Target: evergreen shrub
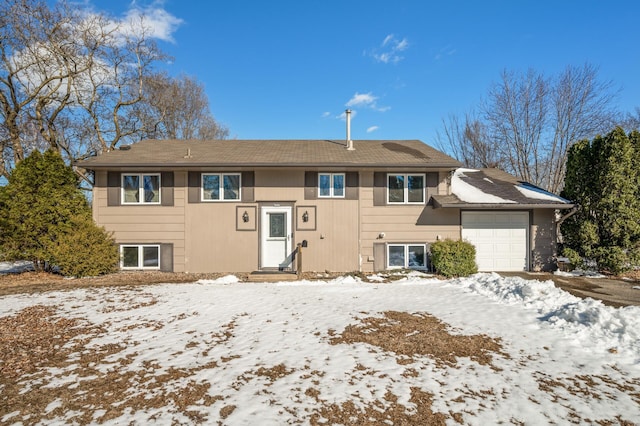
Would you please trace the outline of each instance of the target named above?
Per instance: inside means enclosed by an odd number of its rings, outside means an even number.
[[[86,199],[78,188],[77,177],[71,168],[65,164],[59,153],[50,150],[44,153],[36,151],[16,165],[8,180],[8,184],[0,192],[0,224],[2,228],[0,235],[0,259],[9,261],[26,260],[33,262],[35,270],[50,270],[57,266],[63,274],[68,274],[77,276],[94,275],[111,272],[117,264],[118,249],[106,232],[93,223],[91,211]],[[94,263],[94,267],[87,266]]]
[[[567,258],[569,261],[570,265],[572,269],[580,268],[582,267],[584,263],[582,258],[579,253],[575,250],[567,247],[565,247],[562,252],[563,256]]]
[[[73,230],[61,232],[50,246],[49,250],[51,258],[50,262],[58,268],[60,273],[66,276],[73,276],[78,277],[99,275],[116,271],[119,261],[119,254],[113,238],[104,228],[98,227],[90,217],[79,217],[72,220]]]
[[[477,267],[475,259],[476,254],[475,247],[467,241],[446,239],[432,243],[430,247],[432,264],[436,272],[446,277],[458,277],[471,275],[477,272]]]

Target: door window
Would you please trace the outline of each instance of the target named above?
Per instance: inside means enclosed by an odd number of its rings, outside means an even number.
[[[270,213],[269,216],[269,236],[272,238],[285,238],[285,220],[286,216],[285,213]]]

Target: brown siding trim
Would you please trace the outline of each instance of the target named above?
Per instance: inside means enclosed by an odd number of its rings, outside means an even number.
[[[188,171],[188,203],[201,203],[201,173],[194,171]]]
[[[242,197],[242,202],[253,202],[255,199],[254,193],[255,179],[255,175],[253,171],[241,172],[241,181],[242,191],[241,189]]]
[[[305,180],[304,199],[307,200],[317,199],[318,188],[318,172],[314,172],[307,171],[305,174]]]
[[[374,272],[378,272],[386,270],[386,243],[374,243],[373,246],[374,268]]]
[[[431,198],[431,196],[439,194],[438,193],[439,174],[436,172],[427,172],[426,175],[426,203],[429,205],[433,205]]]
[[[166,206],[174,206],[174,172],[161,172],[161,205]]]
[[[160,266],[161,266],[160,270],[164,272],[173,272],[173,243],[160,243]]]
[[[359,195],[359,172],[347,172],[345,175],[345,199],[352,200],[357,200]]]
[[[120,206],[120,200],[121,174],[118,172],[113,172],[111,171],[107,173],[107,206]]]
[[[387,181],[385,172],[374,172],[373,193],[373,202],[374,206],[381,206],[386,205],[386,193]]]

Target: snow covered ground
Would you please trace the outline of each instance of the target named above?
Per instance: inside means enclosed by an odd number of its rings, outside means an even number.
[[[482,425],[503,423],[547,424],[640,422],[640,307],[610,308],[597,301],[577,298],[555,287],[552,283],[482,274],[444,282],[415,272],[398,281],[365,283],[349,276],[330,281],[260,284],[240,283],[232,276],[213,281],[128,288],[100,288],[0,297],[0,321],[33,306],[53,306],[58,317],[80,319],[93,332],[75,337],[65,345],[72,349],[63,366],[20,377],[18,389],[24,399],[36,391],[46,401],[42,424],[64,424],[89,421],[111,424],[162,424],[202,422],[241,425],[323,424],[332,421],[328,407],[346,414],[355,424],[358,412],[383,413],[394,405],[411,418],[419,406],[415,395],[430,395],[430,409],[448,424]],[[485,335],[499,343],[502,350],[492,352],[490,365],[467,357],[457,357],[453,363],[442,362],[428,354],[403,355],[366,343],[342,343],[333,340],[350,326],[357,326],[369,317],[381,318],[390,311],[432,316],[449,325],[451,335]],[[8,406],[0,420],[4,424],[33,423],[38,417]],[[110,390],[90,400],[104,378],[111,380]],[[417,329],[406,333],[406,340],[424,331]],[[186,407],[180,398],[185,395],[193,396]],[[105,407],[100,399],[116,401]],[[384,277],[374,276],[371,281],[382,281]]]

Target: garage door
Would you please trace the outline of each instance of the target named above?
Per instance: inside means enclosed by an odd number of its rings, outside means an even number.
[[[462,238],[472,243],[476,248],[476,259],[479,271],[520,271],[528,269],[528,246],[529,212],[486,212],[462,212]]]

